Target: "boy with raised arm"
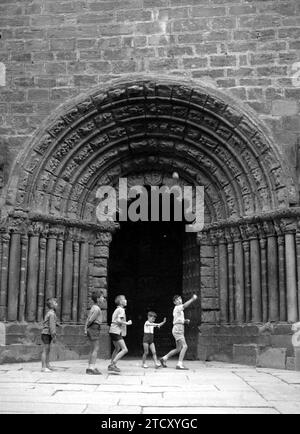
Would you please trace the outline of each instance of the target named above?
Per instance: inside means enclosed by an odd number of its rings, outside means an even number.
[[[155,343],[154,342],[154,329],[163,326],[166,322],[166,318],[160,323],[155,323],[157,315],[155,312],[150,311],[148,314],[148,320],[145,322],[144,326],[143,349],[144,349],[143,358],[143,368],[148,368],[148,365],[146,364],[146,360],[149,353],[149,347],[152,354],[154,360],[155,368],[160,368],[161,366],[157,359]]]
[[[127,301],[125,295],[120,295],[115,298],[115,303],[117,306],[112,316],[112,321],[111,326],[109,332],[111,338],[114,346],[114,350],[112,356],[110,365],[108,367],[108,371],[114,373],[120,373],[121,371],[117,366],[117,362],[128,353],[128,350],[124,338],[127,334],[127,326],[132,325],[132,321],[127,321],[126,318],[125,308],[127,305]]]
[[[181,370],[189,370],[183,364],[184,357],[188,348],[185,338],[184,331],[184,325],[189,324],[190,320],[185,320],[184,310],[192,304],[198,297],[194,294],[188,301],[183,304],[181,296],[177,295],[173,296],[173,302],[175,305],[173,312],[173,326],[172,333],[174,338],[176,342],[176,349],[170,351],[170,352],[160,359],[162,366],[166,368],[167,366],[166,361],[171,357],[179,353],[179,359],[177,364],[176,369]]]

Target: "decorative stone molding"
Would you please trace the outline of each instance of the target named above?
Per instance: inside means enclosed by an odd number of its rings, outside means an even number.
[[[67,214],[68,219],[82,220],[82,215],[91,223],[95,217],[93,213],[94,185],[107,175],[111,183],[113,176],[127,176],[138,171],[143,172],[153,165],[157,172],[181,171],[180,175],[190,183],[197,184],[200,173],[212,206],[212,220],[238,218],[289,206],[290,179],[284,175],[284,163],[275,148],[254,119],[237,107],[233,108],[227,96],[215,95],[214,90],[201,88],[198,84],[189,82],[184,86],[173,79],[161,79],[137,78],[137,82],[111,83],[83,99],[79,97],[71,108],[62,109],[60,115],[51,121],[47,129],[38,133],[22,159],[21,165],[16,168],[19,178],[17,192],[11,184],[8,188],[8,208],[31,209],[35,212],[41,211],[60,217]]]

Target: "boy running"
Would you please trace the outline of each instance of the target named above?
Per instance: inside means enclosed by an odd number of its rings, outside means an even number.
[[[176,342],[176,349],[172,350],[166,355],[160,359],[162,366],[166,368],[167,366],[166,361],[171,357],[179,353],[179,359],[177,364],[176,369],[181,370],[189,370],[183,364],[184,357],[188,348],[185,338],[184,331],[184,325],[189,324],[190,320],[185,320],[184,310],[192,304],[198,297],[194,294],[192,298],[183,304],[181,296],[177,295],[173,296],[173,301],[175,305],[173,312],[173,328],[172,333],[174,338]]]
[[[143,348],[144,348],[143,361],[143,368],[148,368],[148,365],[146,364],[146,360],[149,353],[149,348],[150,348],[155,364],[156,369],[157,368],[161,368],[161,364],[158,362],[156,352],[156,348],[154,342],[154,328],[158,327],[159,328],[165,324],[166,322],[166,318],[164,318],[163,322],[159,323],[155,323],[155,322],[157,315],[155,312],[150,311],[148,314],[148,320],[145,322],[144,327]]]
[[[101,373],[96,367],[96,362],[100,344],[100,332],[102,320],[102,313],[99,304],[103,303],[105,299],[102,293],[100,294],[93,290],[91,297],[93,304],[89,312],[85,325],[84,333],[88,338],[91,345],[89,359],[89,364],[85,374],[92,375],[101,375]]]
[[[51,343],[56,343],[56,331],[57,321],[56,310],[58,305],[56,298],[48,298],[46,304],[49,310],[46,314],[43,322],[43,326],[41,334],[42,343],[43,347],[41,358],[42,366],[42,372],[52,372],[53,370],[50,364],[50,355]]]
[[[111,326],[109,332],[111,338],[114,345],[114,350],[112,356],[110,365],[108,367],[108,372],[118,373],[122,372],[117,366],[117,362],[128,353],[128,350],[124,338],[127,334],[127,326],[132,325],[132,321],[126,321],[126,317],[125,308],[127,305],[127,301],[125,295],[120,295],[115,298],[115,303],[117,306],[112,316],[112,321]]]

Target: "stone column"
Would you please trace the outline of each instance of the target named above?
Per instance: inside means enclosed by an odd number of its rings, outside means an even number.
[[[285,219],[281,222],[283,222],[283,228],[285,235],[285,245],[286,267],[286,276],[287,298],[287,311],[288,321],[297,322],[298,318],[298,311],[297,288],[297,281],[296,258],[296,246],[295,235],[297,228],[296,221],[293,219],[289,220]]]
[[[246,323],[247,323],[251,322],[252,314],[251,288],[251,274],[250,251],[250,243],[248,239],[247,240],[247,235],[244,226],[241,226],[241,232],[243,241],[242,243],[244,254],[245,286],[245,319]]]
[[[63,288],[62,311],[62,320],[67,322],[71,320],[72,310],[72,295],[73,273],[73,243],[72,238],[70,233],[69,233],[65,242],[64,255],[63,278]]]
[[[278,260],[277,239],[273,221],[263,222],[265,232],[267,236],[267,245],[268,267],[268,289],[269,311],[269,321],[279,321],[279,296],[278,273]]]
[[[56,272],[56,264],[57,256],[56,258],[57,238],[57,230],[54,228],[50,228],[48,233],[47,250],[46,274],[45,283],[45,303],[48,298],[51,298],[55,296]]]
[[[241,240],[241,234],[239,228],[235,227],[236,228],[231,228],[231,235],[233,240],[234,250],[234,264],[235,288],[235,320],[239,323],[243,323],[245,319],[245,297],[244,274],[244,267],[243,248]]]
[[[229,305],[229,319],[230,323],[233,323],[235,319],[235,301],[234,296],[235,298],[234,289],[234,251],[233,242],[229,230],[226,230],[227,249],[228,259],[228,283]]]
[[[40,231],[37,225],[33,224],[29,230],[29,244],[28,267],[28,279],[27,283],[26,306],[26,320],[30,322],[36,321],[38,317],[37,312],[38,289],[39,271],[39,242]]]
[[[0,295],[0,320],[4,322],[7,318],[7,309],[8,275],[8,269],[9,253],[10,237],[10,233],[2,233],[1,237],[2,241],[2,260],[1,264],[0,287],[1,288]]]
[[[62,298],[63,276],[63,258],[64,238],[64,234],[63,230],[61,230],[58,236],[57,242],[57,246],[56,275],[56,292],[55,297],[56,295],[58,305],[58,309],[57,314],[59,318],[62,318]]]
[[[262,320],[265,324],[268,320],[268,293],[267,270],[267,242],[266,235],[263,229],[263,225],[260,224],[258,227],[259,229],[259,237],[261,257],[261,278],[262,300]]]
[[[8,306],[7,317],[8,321],[18,321],[18,304],[19,300],[20,280],[21,256],[21,234],[17,232],[17,228],[16,231],[11,233],[11,238],[9,260],[9,270],[8,293]]]
[[[298,317],[299,315],[298,321],[300,318],[300,238],[299,225],[299,221],[298,223],[298,229],[296,235],[296,241],[297,259],[297,288],[298,306]]]
[[[21,261],[20,284],[19,306],[18,319],[18,320],[22,322],[25,320],[25,312],[26,290],[27,277],[28,255],[28,235],[26,234],[22,234],[21,239]]]
[[[287,303],[286,280],[286,272],[285,249],[285,237],[282,232],[280,222],[274,222],[275,229],[277,234],[278,251],[279,273],[279,315],[280,321],[287,322]]]
[[[47,242],[46,233],[47,232],[43,231],[40,236],[39,243],[40,241],[39,252],[39,272],[38,295],[38,306],[37,319],[40,323],[43,319],[44,314],[45,286],[45,279],[46,257],[46,250]]]
[[[79,287],[79,243],[78,239],[75,239],[73,243],[73,287],[72,308],[72,321],[76,322],[78,321],[79,313],[78,309]]]
[[[85,235],[81,240],[80,249],[80,270],[79,293],[79,299],[78,303],[79,309],[79,319],[80,323],[84,323],[86,318],[88,293],[88,287],[89,265],[89,244],[87,240],[88,236],[89,235]]]
[[[246,229],[250,243],[250,251],[251,273],[251,289],[252,311],[252,321],[256,323],[262,321],[262,302],[261,279],[261,267],[260,248],[258,238],[258,232],[257,227],[253,224],[247,225]]]
[[[229,323],[229,306],[228,285],[228,272],[227,259],[228,261],[227,254],[227,248],[225,236],[223,230],[218,230],[219,248],[219,287],[220,309],[220,315],[221,323]]]

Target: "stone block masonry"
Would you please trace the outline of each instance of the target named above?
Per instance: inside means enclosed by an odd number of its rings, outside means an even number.
[[[6,86],[0,88],[0,134],[7,142],[12,161],[41,123],[57,106],[90,88],[114,78],[133,73],[154,72],[158,74],[171,73],[213,82],[215,86],[241,99],[254,109],[270,128],[276,141],[294,168],[296,163],[296,139],[300,132],[299,113],[300,86],[297,67],[300,58],[300,3],[296,0],[273,0],[267,1],[225,0],[111,0],[102,1],[82,0],[12,1],[3,0],[0,6],[0,61],[6,65],[7,73]]]

